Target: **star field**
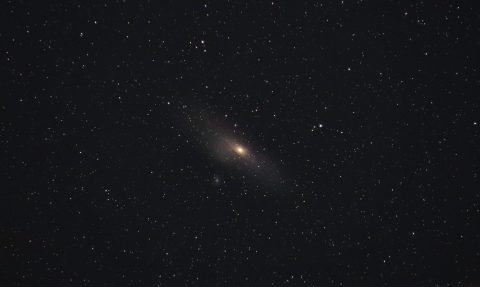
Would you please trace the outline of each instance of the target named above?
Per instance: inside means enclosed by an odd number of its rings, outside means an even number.
[[[0,104],[0,286],[480,286],[480,53],[480,12],[473,2],[457,1],[430,2],[384,1],[186,1],[55,1],[51,2],[5,1],[0,8],[1,91]]]

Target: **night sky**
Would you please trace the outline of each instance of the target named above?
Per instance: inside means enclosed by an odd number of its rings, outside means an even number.
[[[480,11],[472,1],[287,1],[120,1],[3,1],[0,5],[0,191],[0,286],[479,286],[480,274]]]

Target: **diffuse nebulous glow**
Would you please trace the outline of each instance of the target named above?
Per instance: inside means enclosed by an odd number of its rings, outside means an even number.
[[[260,150],[242,137],[241,137],[231,129],[226,128],[226,123],[222,122],[207,120],[203,118],[196,125],[200,133],[200,140],[205,143],[206,150],[218,161],[256,178],[266,183],[277,183],[281,181],[276,167],[271,160],[267,158],[264,152],[257,152]]]

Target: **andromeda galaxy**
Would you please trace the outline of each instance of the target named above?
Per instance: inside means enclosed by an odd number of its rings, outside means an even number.
[[[248,138],[245,130],[240,131],[237,125],[232,125],[224,119],[219,120],[213,116],[207,116],[203,113],[189,113],[189,122],[190,130],[194,130],[194,136],[206,152],[211,156],[213,160],[219,163],[227,169],[255,179],[259,182],[268,185],[277,185],[282,182],[279,170],[275,163],[266,153],[265,149],[261,148]]]

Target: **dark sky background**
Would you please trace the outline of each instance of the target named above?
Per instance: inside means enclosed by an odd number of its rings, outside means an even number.
[[[480,282],[480,58],[480,12],[471,1],[310,1],[224,1],[3,1],[0,5],[1,80],[0,119],[1,204],[0,209],[0,286],[477,286]],[[242,163],[239,159],[226,162],[217,157],[213,141],[228,135],[248,146],[249,151],[269,165],[259,169]]]

